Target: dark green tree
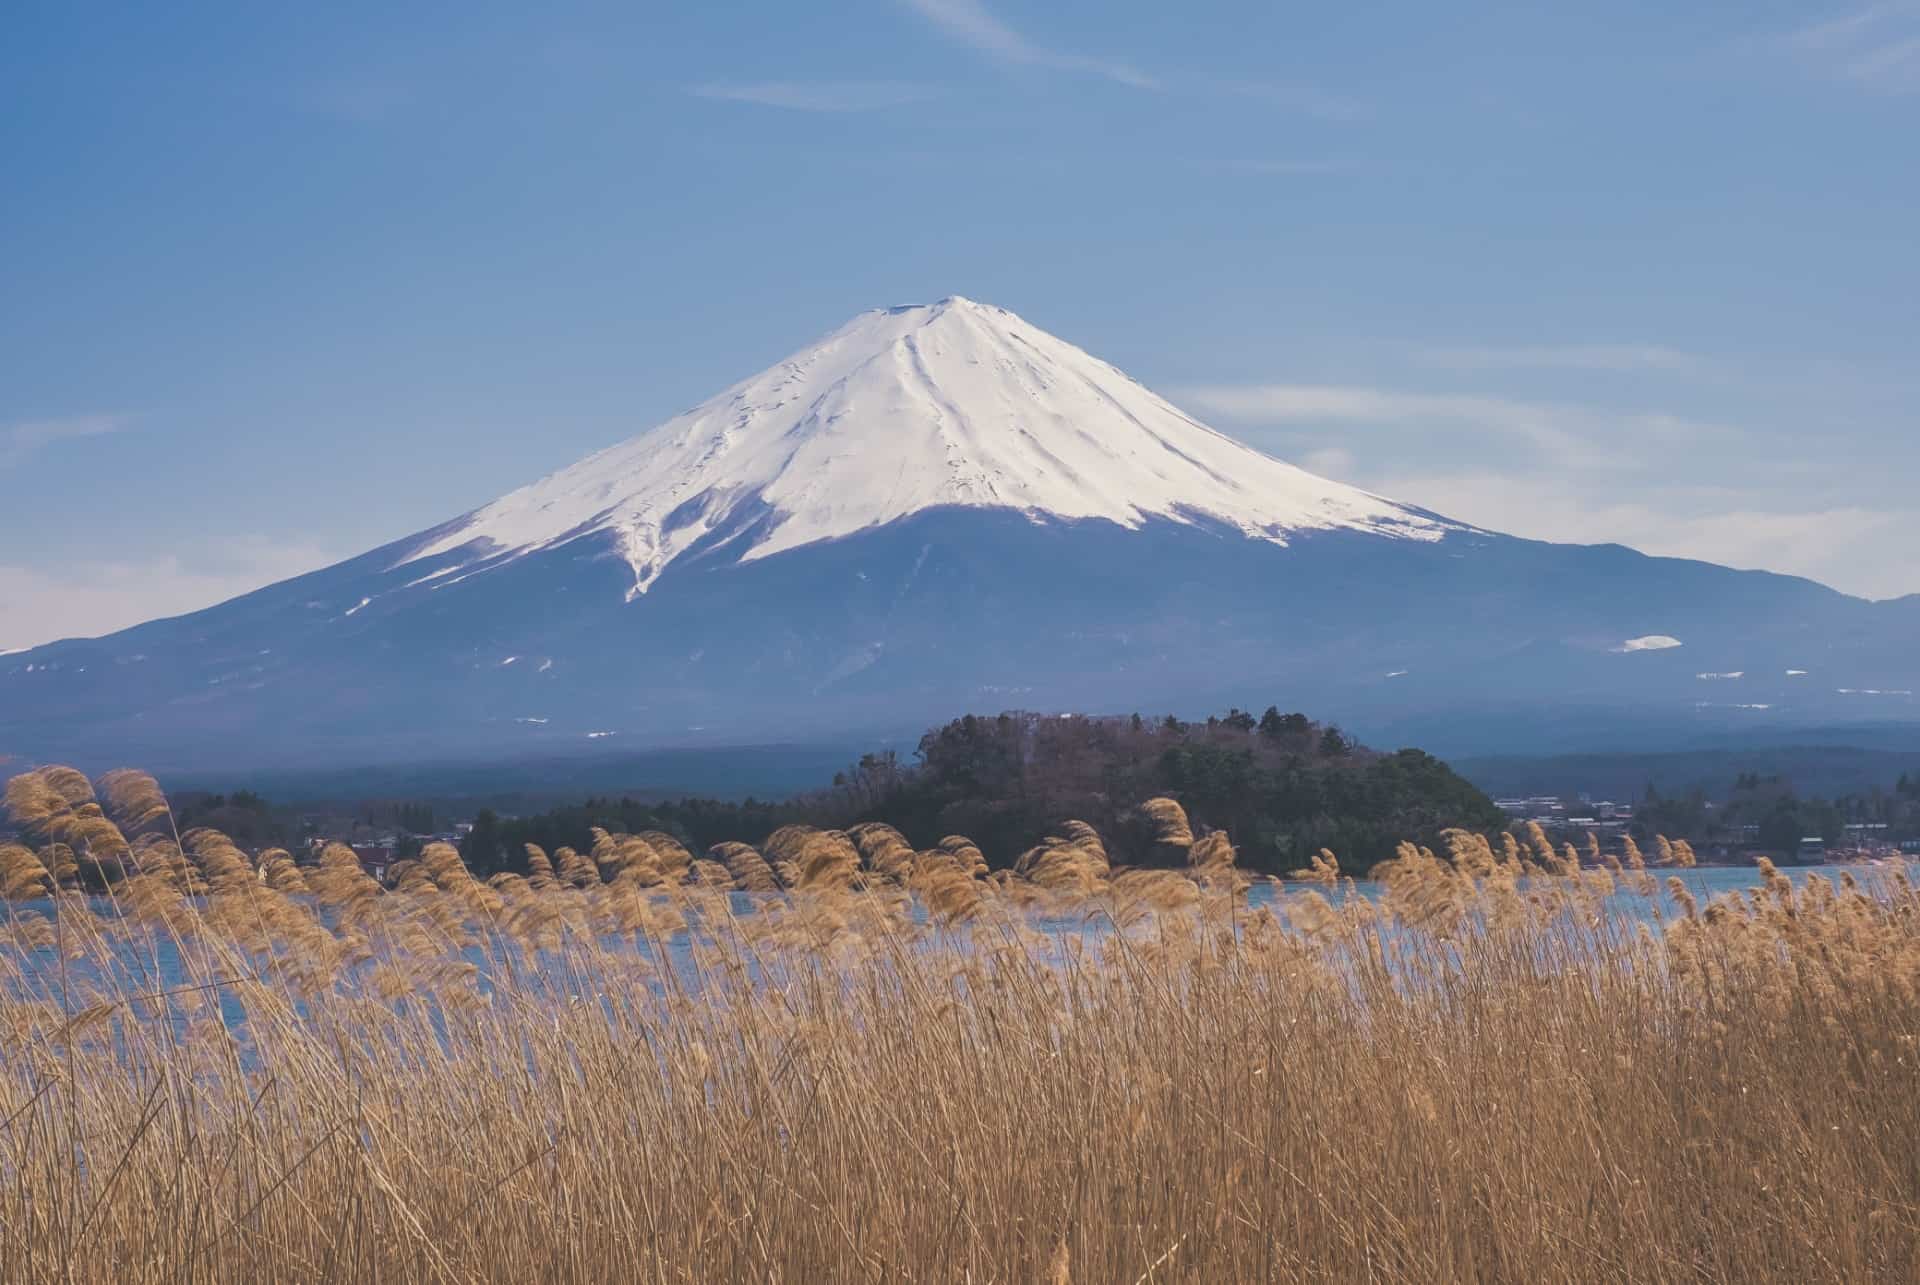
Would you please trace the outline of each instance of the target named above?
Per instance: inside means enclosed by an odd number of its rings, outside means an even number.
[[[486,876],[503,869],[503,848],[499,818],[491,809],[483,808],[476,814],[473,827],[460,844],[461,856],[468,869],[477,876]]]

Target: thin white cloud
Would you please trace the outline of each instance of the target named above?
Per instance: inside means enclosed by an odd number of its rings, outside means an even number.
[[[1701,368],[1706,364],[1696,356],[1665,346],[1646,344],[1578,344],[1574,345],[1430,347],[1417,350],[1414,356],[1419,365],[1464,372],[1530,369],[1560,369],[1623,372],[1682,372]]]
[[[1897,0],[1889,0],[1803,26],[1782,37],[1787,42],[1809,50],[1847,48],[1885,22],[1912,11],[1917,6]]]
[[[1297,459],[1297,464],[1310,472],[1338,480],[1348,480],[1356,474],[1358,463],[1353,453],[1344,448],[1333,445],[1309,450]]]
[[[282,543],[254,536],[223,544],[216,555],[188,561],[175,554],[149,558],[62,561],[57,567],[0,563],[0,649],[20,649],[63,638],[97,636],[150,620],[197,610],[337,561],[338,553],[307,543]]]
[[[1777,45],[1807,63],[1865,89],[1896,95],[1920,91],[1920,0],[1887,0],[1804,26],[1777,38]]]
[[[1412,392],[1361,386],[1304,384],[1198,385],[1177,391],[1175,400],[1227,421],[1258,427],[1357,424],[1428,433],[1444,430],[1459,440],[1493,450],[1484,438],[1502,438],[1508,450],[1517,444],[1559,467],[1614,469],[1633,466],[1634,456],[1625,446],[1630,440],[1648,447],[1734,438],[1733,429],[1661,412],[1607,412],[1588,407],[1479,394]]]
[[[1411,421],[1466,422],[1530,438],[1552,449],[1568,445],[1551,409],[1508,399],[1473,395],[1412,393],[1358,386],[1303,384],[1200,385],[1176,390],[1176,401],[1223,419],[1249,425],[1279,425],[1344,423],[1402,424]]]
[[[1847,505],[1810,507],[1794,505],[1793,496],[1733,496],[1710,488],[1596,487],[1585,477],[1547,473],[1525,476],[1485,471],[1457,474],[1368,476],[1364,483],[1373,489],[1461,520],[1524,537],[1580,544],[1620,543],[1654,555],[1694,558],[1744,569],[1762,569],[1807,577],[1863,597],[1897,597],[1920,589],[1903,551],[1920,541],[1920,513]]]
[[[1525,537],[1572,543],[1620,543],[1650,553],[1802,575],[1866,597],[1894,597],[1920,590],[1908,551],[1920,542],[1920,514],[1895,487],[1872,487],[1867,477],[1838,471],[1816,438],[1758,428],[1739,428],[1655,409],[1621,411],[1588,404],[1528,400],[1483,393],[1435,393],[1350,385],[1248,384],[1184,388],[1174,398],[1256,444],[1313,471],[1482,527]]]
[[[744,84],[712,83],[694,87],[690,91],[695,97],[809,112],[846,113],[879,110],[924,101],[935,96],[935,90],[905,82],[873,81],[848,81],[844,82],[768,82]]]
[[[65,441],[102,436],[123,430],[131,423],[125,416],[93,415],[76,417],[22,421],[0,426],[0,467],[16,464],[43,448]]]
[[[1002,62],[1090,73],[1136,89],[1152,90],[1161,88],[1158,80],[1123,62],[1054,51],[1036,45],[992,14],[979,0],[904,0],[905,4],[953,38]]]
[[[1545,407],[1504,398],[1466,394],[1431,394],[1347,385],[1269,383],[1191,386],[1181,391],[1181,398],[1214,413],[1240,420],[1259,420],[1283,423],[1304,420],[1394,421],[1415,418],[1474,419],[1502,423],[1529,421],[1550,415]]]

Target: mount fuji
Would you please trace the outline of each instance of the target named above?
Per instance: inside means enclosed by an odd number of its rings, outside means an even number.
[[[1549,728],[1652,732],[1746,724],[1913,720],[1920,711],[1920,598],[1874,604],[1795,578],[1642,555],[1619,546],[1562,546],[1508,537],[1310,474],[1210,429],[1112,367],[1007,311],[961,298],[872,312],[670,421],[442,525],[201,612],[0,657],[0,753],[90,762],[299,764],[720,741],[772,741],[911,728],[969,710],[1181,711],[1277,701],[1377,736],[1420,735],[1456,745],[1568,742]]]

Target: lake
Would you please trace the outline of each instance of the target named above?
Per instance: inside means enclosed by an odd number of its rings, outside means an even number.
[[[148,996],[191,982],[176,942],[164,934],[131,931],[116,940],[111,981],[94,965],[69,965],[67,981],[77,992]],[[1676,911],[1666,881],[1676,876],[1702,906],[1716,896],[1761,887],[1760,872],[1751,866],[1653,870],[1659,892],[1651,899],[1629,892],[1616,892],[1606,903],[1627,922],[1653,922]],[[57,951],[47,947],[24,951],[12,943],[0,943],[0,996],[59,1001],[61,976]],[[1110,921],[1097,914],[1035,912],[1032,925],[1048,935],[1091,942],[1113,931]],[[481,982],[506,958],[566,992],[578,989],[573,978],[563,978],[502,939],[494,956],[474,947],[465,956],[483,971]],[[1848,871],[1861,881],[1899,869],[1912,870],[1915,862],[1782,867],[1780,871],[1798,886],[1817,874],[1837,883]],[[1248,890],[1248,908],[1268,906],[1297,893],[1318,891],[1338,900],[1347,893],[1304,882],[1260,883]],[[667,944],[668,961],[682,974],[692,971],[692,946],[684,933]],[[56,908],[50,899],[13,903],[4,914],[18,915],[29,912],[51,916]],[[730,895],[737,914],[753,914],[767,894],[734,893]],[[84,903],[104,919],[118,917],[115,902],[95,896]],[[1376,902],[1383,893],[1382,885],[1362,880],[1351,885],[1355,895]],[[245,1021],[240,1009],[222,989],[219,1006],[230,1024]],[[647,954],[650,949],[644,942],[621,946]],[[925,922],[924,911],[915,910],[915,919]]]

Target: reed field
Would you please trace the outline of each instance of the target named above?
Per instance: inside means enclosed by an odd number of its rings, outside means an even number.
[[[383,889],[339,846],[302,865],[278,850],[250,856],[211,830],[180,832],[150,778],[41,769],[7,785],[6,808],[26,840],[0,851],[0,1279],[8,1281],[1913,1281],[1920,1269],[1920,899],[1900,868],[1795,882],[1768,868],[1756,890],[1702,904],[1659,867],[1692,860],[1683,844],[1617,860],[1550,846],[1542,835],[1448,834],[1444,852],[1404,846],[1364,897],[1329,853],[1283,885],[1247,879],[1224,832],[1198,833],[1170,798],[1143,805],[1163,865],[1115,869],[1094,829],[1072,820],[1002,871],[959,835],[919,851],[888,826],[782,831],[694,854],[668,834],[598,835],[591,851],[529,852],[528,873],[475,880],[452,848],[432,845]]]

